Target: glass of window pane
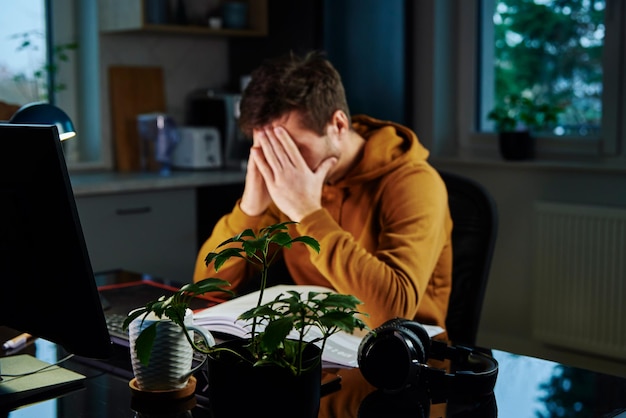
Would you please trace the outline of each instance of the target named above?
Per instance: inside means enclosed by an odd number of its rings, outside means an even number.
[[[493,62],[493,68],[484,69],[491,76],[482,79],[484,83],[493,83],[493,87],[482,91],[494,91],[491,103],[488,97],[482,103],[487,106],[486,113],[496,105],[504,102],[507,96],[520,95],[536,102],[560,106],[563,110],[555,126],[551,127],[549,132],[534,132],[546,135],[597,137],[601,126],[602,108],[602,56],[604,36],[605,0],[494,0],[493,28],[494,40],[492,53],[494,59],[481,62]]]
[[[45,10],[45,0],[23,0],[13,3],[0,14],[0,102],[19,106],[31,102],[48,100],[48,73]]]

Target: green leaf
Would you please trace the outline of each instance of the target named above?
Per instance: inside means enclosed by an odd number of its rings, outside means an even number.
[[[290,247],[293,240],[292,240],[290,235],[286,232],[277,232],[269,238],[269,241],[277,244],[282,247],[286,247],[288,248]]]
[[[355,309],[357,305],[362,303],[359,299],[351,295],[347,295],[334,293],[325,293],[326,297],[320,300],[320,308],[324,309],[331,308],[336,308]]]
[[[321,323],[328,328],[332,328],[336,327],[344,331],[349,333],[353,333],[355,328],[362,330],[366,328],[365,322],[354,316],[354,312],[331,311],[323,315],[319,319],[320,323]]]
[[[182,328],[185,328],[184,320],[186,312],[188,305],[179,303],[180,304],[170,305],[165,307],[163,312],[165,316]]]
[[[243,231],[234,238],[236,241],[240,241],[242,238],[247,237],[252,237],[252,238],[256,236],[253,230],[251,229],[247,229]]]
[[[288,229],[288,225],[292,224],[296,224],[296,222],[290,221],[286,221],[288,222],[279,223],[268,226],[263,228],[259,231],[259,235],[271,235],[277,231],[286,230]]]
[[[214,264],[215,271],[218,271],[225,262],[232,257],[246,258],[242,254],[243,250],[240,248],[227,248],[218,253],[209,253],[205,259],[206,265],[210,264],[213,260]]]
[[[320,250],[320,246],[318,241],[311,237],[307,236],[300,236],[293,239],[292,242],[301,242],[307,245],[317,252],[318,254]]]
[[[180,288],[180,291],[190,293],[194,295],[202,295],[210,292],[214,292],[218,291],[233,295],[235,294],[231,291],[222,288],[231,286],[229,282],[218,278],[207,278],[202,280],[195,283],[187,284]]]
[[[142,330],[135,342],[135,350],[138,358],[143,365],[148,365],[152,349],[156,335],[156,328],[159,322],[154,322],[154,323]]]
[[[293,318],[289,317],[284,317],[275,320],[269,323],[261,335],[261,343],[265,350],[272,352],[282,345],[284,340],[290,332],[293,326]]]
[[[147,311],[145,307],[144,308],[140,308],[132,311],[125,319],[123,323],[123,328],[124,330],[128,329],[129,326],[132,321],[142,315],[146,315]]]
[[[265,305],[258,306],[250,309],[240,315],[239,315],[238,319],[243,320],[249,320],[256,317],[261,318],[265,317],[272,318],[280,315],[280,313],[272,308],[270,304],[263,304]]]
[[[253,239],[242,242],[242,249],[244,250],[248,257],[252,257],[255,254],[259,252],[263,252],[266,246],[265,240],[261,239]]]

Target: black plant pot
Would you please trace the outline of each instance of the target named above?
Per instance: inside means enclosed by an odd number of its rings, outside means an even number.
[[[321,363],[315,357],[320,356],[320,348],[311,345],[304,351],[310,365],[314,360],[318,364],[311,370],[295,376],[289,371],[276,366],[262,366],[254,367],[249,363],[232,354],[221,352],[218,359],[209,357],[208,364],[209,401],[214,418],[235,417],[316,418],[319,412],[321,377]],[[220,344],[219,347],[227,347],[241,353],[246,353],[244,346],[250,340],[234,340]]]
[[[501,156],[507,160],[526,160],[534,158],[535,152],[535,141],[531,134],[527,131],[518,131],[514,132],[501,132],[499,135],[499,147]]]

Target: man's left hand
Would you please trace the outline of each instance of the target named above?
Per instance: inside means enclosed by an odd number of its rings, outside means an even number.
[[[281,127],[267,127],[264,135],[259,136],[258,147],[252,149],[256,164],[265,181],[267,189],[272,199],[279,209],[293,221],[298,222],[307,215],[321,208],[321,197],[323,185],[329,171],[337,162],[337,157],[327,158],[319,164],[315,171],[310,168],[302,156],[295,143],[287,131]]]

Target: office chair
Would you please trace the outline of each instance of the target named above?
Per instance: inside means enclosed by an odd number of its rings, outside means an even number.
[[[482,307],[497,234],[498,218],[495,201],[484,187],[475,181],[463,176],[447,172],[439,172],[448,190],[449,206],[453,223],[452,241],[453,257],[452,288],[446,320],[446,327],[449,339],[455,344],[475,346]]]

